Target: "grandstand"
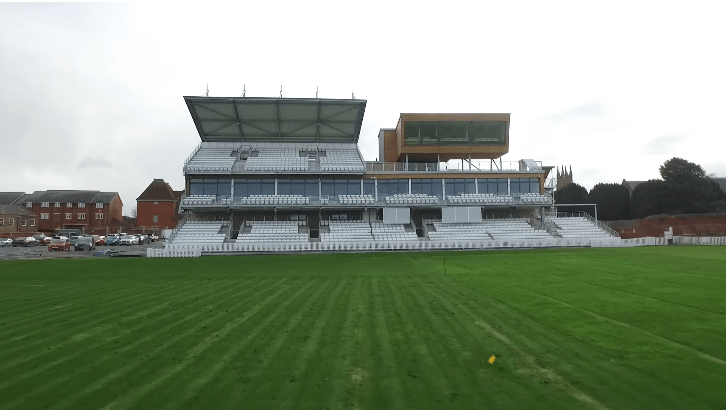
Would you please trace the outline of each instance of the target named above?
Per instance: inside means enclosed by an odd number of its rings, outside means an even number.
[[[379,160],[365,162],[358,145],[366,100],[325,99],[184,97],[201,141],[184,163],[186,194],[179,205],[185,216],[165,247],[172,249],[202,248],[202,253],[272,252],[330,250],[455,249],[524,246],[614,246],[618,235],[591,218],[554,216],[552,195],[544,185],[552,168],[530,158],[506,163],[501,157],[508,152],[510,114],[401,114],[396,128],[382,128],[378,134]]]

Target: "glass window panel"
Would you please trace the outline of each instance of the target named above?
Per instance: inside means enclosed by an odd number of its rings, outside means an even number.
[[[476,183],[475,179],[465,179],[464,181],[465,189],[465,193],[470,194],[475,194],[476,192]]]
[[[540,187],[539,182],[537,178],[532,178],[534,179],[530,179],[530,193],[540,193]]]
[[[335,184],[334,180],[322,180],[321,183],[322,195],[332,196],[335,195]]]
[[[421,144],[438,144],[438,140],[436,136],[436,122],[421,122],[419,126],[421,138]]]
[[[251,179],[249,180],[248,181],[248,190],[249,196],[257,195],[261,195],[262,193],[262,181],[259,179]]]
[[[360,195],[361,193],[361,181],[359,180],[348,180],[348,195]]]
[[[291,180],[289,179],[278,179],[277,182],[277,194],[280,195],[291,195],[292,193],[292,187]]]
[[[411,121],[404,124],[404,143],[407,145],[417,145],[420,143],[419,132],[420,123],[418,122]]]
[[[228,196],[232,195],[231,194],[231,180],[229,179],[220,179],[217,186],[217,195]]]
[[[204,192],[204,187],[203,180],[197,179],[192,179],[190,182],[190,194],[193,195],[202,195]]]
[[[319,195],[319,187],[318,180],[310,179],[309,180],[305,180],[305,195],[311,197],[318,197]]]
[[[305,185],[306,181],[304,180],[291,180],[291,195],[298,195],[305,196]],[[316,195],[317,197],[317,193],[316,191]]]
[[[366,195],[370,195],[374,196],[375,194],[375,180],[364,180],[363,183],[363,194]]]
[[[423,184],[424,186],[423,180],[417,179],[412,179],[411,182],[411,193],[414,194],[421,194],[423,190]]]
[[[443,194],[443,186],[442,179],[432,179],[431,182],[431,195],[441,197]]]
[[[234,190],[235,194],[235,197],[247,197],[248,195],[248,183],[246,179],[240,180],[235,179],[235,184]]]
[[[401,194],[409,194],[409,180],[407,179],[401,179],[399,180],[398,181],[398,193]]]
[[[347,193],[347,180],[335,180],[335,194],[333,195],[346,195]]]
[[[217,180],[215,179],[205,179],[204,182],[204,195],[212,195],[216,196],[217,194]]]
[[[261,194],[264,195],[274,195],[275,193],[275,180],[273,179],[265,179],[261,180]]]
[[[508,195],[507,179],[499,179],[497,184],[498,186],[498,195]]]

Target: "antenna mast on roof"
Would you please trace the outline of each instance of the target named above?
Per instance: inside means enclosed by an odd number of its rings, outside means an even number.
[[[352,87],[352,99],[355,99],[354,91]]]
[[[242,97],[245,97],[246,95],[246,84],[243,84],[243,90]]]
[[[282,86],[281,84],[280,94],[280,98],[282,98],[283,97],[282,92]]]
[[[319,86],[316,86],[316,99],[318,98]]]
[[[208,97],[209,92],[208,85],[207,83],[207,88],[205,93],[204,96]]]

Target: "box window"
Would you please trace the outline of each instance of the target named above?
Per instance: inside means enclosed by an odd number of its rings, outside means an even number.
[[[28,208],[32,207],[32,202],[27,202],[26,204],[26,208],[27,206]]]
[[[14,226],[14,218],[9,218],[9,224],[10,226]]]
[[[0,218],[0,226],[4,226],[4,218]]]
[[[102,213],[98,213],[94,215],[96,215],[96,220],[101,220],[103,219],[103,215]]]
[[[41,205],[41,207],[45,208],[49,207],[49,202],[42,202]]]
[[[41,220],[45,220],[49,219],[49,213],[42,213],[40,214]]]
[[[153,215],[153,223],[156,224],[158,223],[158,215]]]
[[[78,213],[77,216],[79,220],[85,220],[86,218],[86,214],[84,213]]]
[[[27,226],[27,220],[25,219],[24,218],[21,222],[22,225],[20,225],[24,227]]]
[[[65,205],[69,208],[72,208],[73,204],[72,203],[68,203]]]
[[[35,219],[31,219],[30,222],[30,226],[33,227],[35,226]]]
[[[85,208],[85,203],[81,202],[79,202],[78,205],[79,208]]]
[[[66,213],[65,215],[65,219],[69,220],[72,219],[72,213]]]
[[[55,201],[54,206],[57,208],[61,207],[61,203],[60,202],[56,202]]]
[[[96,208],[102,209],[104,204],[102,202],[98,202],[97,204],[96,202]]]

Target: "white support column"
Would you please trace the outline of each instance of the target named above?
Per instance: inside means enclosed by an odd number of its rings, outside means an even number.
[[[478,178],[475,178],[475,193],[478,194],[479,194],[478,187]]]
[[[279,179],[275,178],[275,191],[274,191],[275,193],[273,194],[277,195],[278,189],[277,184],[278,180]]]
[[[508,191],[508,195],[512,196],[511,195],[511,186],[510,181],[511,183],[511,178],[507,178]]]
[[[412,180],[410,177],[408,180],[408,193],[411,194],[412,192]]]

